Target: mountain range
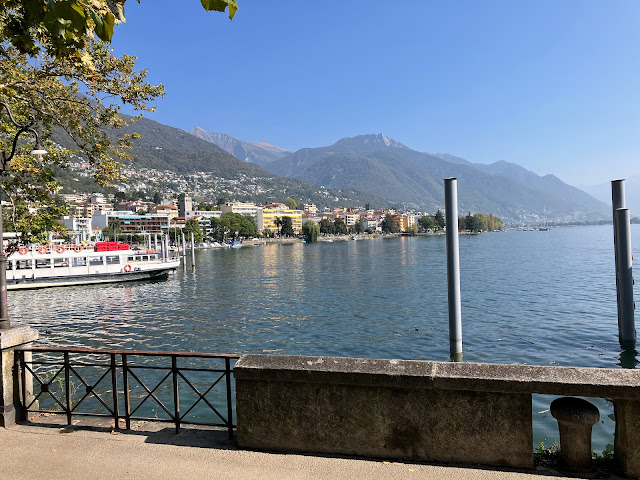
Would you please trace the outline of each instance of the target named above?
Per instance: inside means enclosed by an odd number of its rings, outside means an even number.
[[[373,193],[350,188],[321,188],[298,179],[283,178],[265,170],[255,163],[238,159],[215,144],[192,135],[182,130],[143,118],[126,128],[126,132],[140,134],[141,138],[132,142],[132,149],[128,152],[134,159],[125,165],[129,169],[143,168],[176,173],[195,189],[202,190],[203,182],[202,177],[192,174],[205,171],[209,180],[206,202],[215,201],[217,196],[236,201],[253,201],[263,203],[282,201],[289,197],[301,203],[314,203],[322,207],[333,207],[341,205],[364,205],[368,203],[384,208],[390,207],[390,201]],[[63,193],[82,191],[105,191],[101,187],[69,170],[56,169],[63,187]],[[53,131],[52,140],[63,147],[74,150],[75,145],[63,131]],[[166,181],[163,190],[167,196],[182,193],[175,188],[185,188]],[[273,153],[281,150],[259,142],[255,148]],[[142,193],[151,194],[156,193],[147,191]],[[155,183],[153,189],[160,188]]]
[[[529,223],[545,221],[578,221],[607,219],[610,215],[610,207],[585,192],[563,182],[552,174],[540,176],[516,164],[503,161],[487,164],[476,163],[448,154],[433,154],[416,151],[382,134],[371,134],[342,139],[330,146],[315,148],[304,148],[288,154],[285,149],[278,149],[278,158],[272,155],[268,161],[259,160],[265,169],[280,176],[299,179],[309,183],[327,188],[352,188],[374,193],[397,205],[433,211],[444,206],[443,178],[454,177],[458,178],[458,201],[461,214],[472,212],[494,213],[507,221]],[[204,134],[202,129],[195,127],[198,137],[214,142],[218,139],[225,140],[218,145],[224,148],[235,148],[241,141],[222,134]],[[241,143],[256,148],[257,144]],[[245,159],[251,160],[251,156],[246,155]]]
[[[254,143],[248,143],[226,134],[208,132],[199,127],[194,127],[189,133],[201,139],[212,143],[218,146],[238,159],[257,164],[263,166],[273,161],[281,158],[291,153],[290,151],[271,145],[266,142],[262,141]]]
[[[368,203],[375,208],[411,208],[419,211],[432,212],[444,208],[443,178],[454,177],[458,179],[459,214],[465,215],[469,212],[493,213],[508,222],[537,223],[545,221],[565,222],[610,219],[610,207],[605,203],[551,175],[540,176],[516,164],[502,161],[489,164],[476,163],[445,153],[434,154],[416,151],[382,134],[374,134],[343,138],[330,146],[302,149],[292,152],[265,142],[249,143],[225,134],[208,132],[195,126],[190,133],[143,118],[127,129],[142,136],[132,143],[133,162],[127,166],[175,172],[188,180],[186,185],[166,188],[189,188],[189,181],[203,183],[189,178],[196,172],[206,172],[209,179],[207,196],[218,195],[239,201],[282,201],[288,197],[294,198],[300,203],[316,203],[319,207],[348,206],[363,206]],[[73,148],[69,141],[58,131],[53,139],[62,146]],[[80,184],[76,178],[62,183],[71,191]],[[223,179],[228,182],[224,185],[214,179]],[[229,185],[240,186],[230,190]]]

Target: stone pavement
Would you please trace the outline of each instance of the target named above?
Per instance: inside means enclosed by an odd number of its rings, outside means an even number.
[[[159,427],[141,428],[125,433],[115,433],[106,428],[63,427],[51,425],[24,424],[5,429],[0,428],[0,480],[75,479],[161,479],[182,480],[210,478],[236,480],[254,479],[267,480],[310,479],[379,480],[412,479],[467,480],[502,479],[529,480],[563,478],[559,472],[541,469],[529,472],[496,469],[488,467],[465,467],[404,463],[387,461],[290,454],[279,454],[238,450],[234,441],[228,439],[226,431],[195,429],[185,429],[176,435],[172,425],[163,424]],[[612,479],[620,477],[604,474],[596,477]]]

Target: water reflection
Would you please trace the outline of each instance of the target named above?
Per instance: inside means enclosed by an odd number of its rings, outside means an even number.
[[[623,348],[620,353],[620,358],[618,364],[620,367],[628,369],[635,369],[640,362],[638,351],[633,347]]]

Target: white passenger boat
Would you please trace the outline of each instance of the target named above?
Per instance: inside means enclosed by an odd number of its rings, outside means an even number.
[[[81,245],[23,246],[16,252],[9,256],[7,263],[7,289],[12,290],[119,282],[166,278],[169,272],[176,269],[180,264],[180,260],[176,258],[163,259],[160,253],[152,250],[131,250],[129,245],[115,242],[99,242],[94,245],[87,246]]]

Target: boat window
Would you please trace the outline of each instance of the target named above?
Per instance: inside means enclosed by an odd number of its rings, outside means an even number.
[[[51,265],[51,259],[37,259],[36,262],[36,268],[49,268]]]
[[[101,256],[99,257],[92,257],[90,261],[90,264],[93,265],[99,265],[103,264],[103,257]]]
[[[11,270],[12,269],[13,261],[9,260],[8,260],[6,264],[6,268],[7,270]]]
[[[30,260],[20,260],[16,262],[16,269],[31,269],[32,267],[32,261]]]
[[[72,266],[76,267],[77,266],[85,266],[87,265],[87,261],[86,257],[74,257],[76,258],[72,258]]]
[[[147,261],[149,260],[149,256],[145,256],[147,255],[143,256],[142,255],[142,259],[143,261]]]
[[[119,264],[120,262],[120,257],[118,256],[106,256],[107,264]]]
[[[69,265],[69,259],[67,258],[55,258],[54,261],[54,267],[68,267]]]
[[[135,257],[131,256],[128,256],[127,259],[127,261],[134,261]]]

